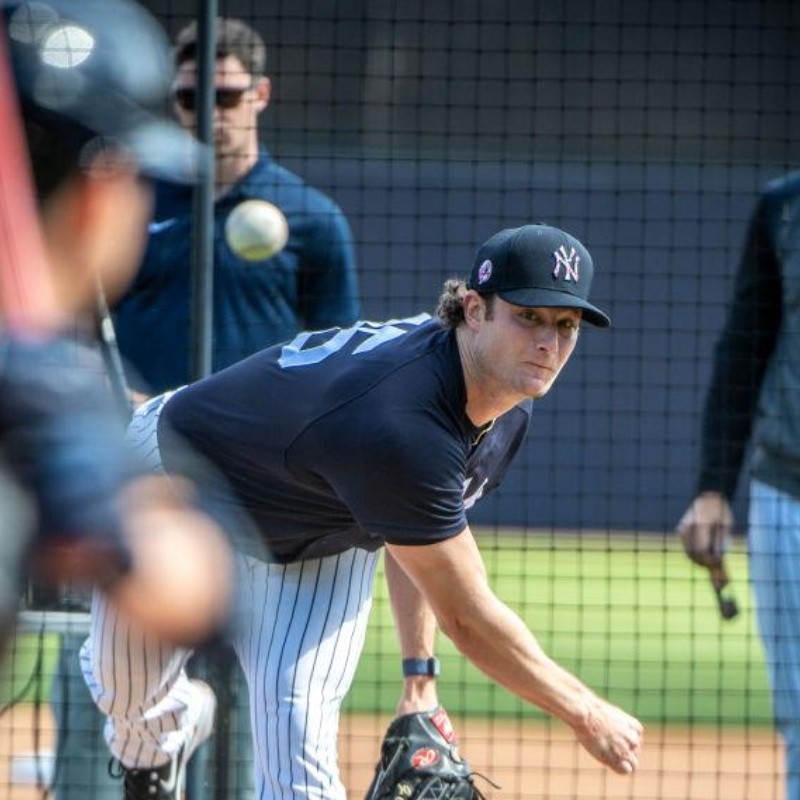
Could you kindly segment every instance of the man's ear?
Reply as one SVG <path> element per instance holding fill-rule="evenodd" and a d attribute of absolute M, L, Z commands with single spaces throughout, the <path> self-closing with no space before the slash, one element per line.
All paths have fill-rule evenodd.
<path fill-rule="evenodd" d="M 266 109 L 270 102 L 272 89 L 270 77 L 261 77 L 255 82 L 254 89 L 256 96 L 256 102 L 259 113 L 265 109 Z"/>
<path fill-rule="evenodd" d="M 486 303 L 484 299 L 479 293 L 474 290 L 468 290 L 464 296 L 464 316 L 467 326 L 472 329 L 476 329 L 480 327 L 485 319 Z"/>

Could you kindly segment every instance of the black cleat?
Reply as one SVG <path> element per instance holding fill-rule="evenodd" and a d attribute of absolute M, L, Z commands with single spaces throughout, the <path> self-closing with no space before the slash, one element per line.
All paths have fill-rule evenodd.
<path fill-rule="evenodd" d="M 182 747 L 176 758 L 162 766 L 153 768 L 122 768 L 124 779 L 124 800 L 183 800 L 186 769 L 185 747 Z"/>
<path fill-rule="evenodd" d="M 191 683 L 199 694 L 199 702 L 196 706 L 195 718 L 188 741 L 180 749 L 174 759 L 161 766 L 132 768 L 126 767 L 114 758 L 109 766 L 110 775 L 124 778 L 124 800 L 184 800 L 187 763 L 198 747 L 209 738 L 212 732 L 216 705 L 216 699 L 211 689 L 202 681 L 192 679 Z"/>

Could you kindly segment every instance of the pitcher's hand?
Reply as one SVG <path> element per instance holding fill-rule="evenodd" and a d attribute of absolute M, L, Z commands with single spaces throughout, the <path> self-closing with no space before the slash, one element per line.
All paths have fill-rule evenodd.
<path fill-rule="evenodd" d="M 638 720 L 619 708 L 600 698 L 595 698 L 584 720 L 574 728 L 577 738 L 583 746 L 593 757 L 619 774 L 631 774 L 637 770 L 643 741 L 643 726 Z"/>

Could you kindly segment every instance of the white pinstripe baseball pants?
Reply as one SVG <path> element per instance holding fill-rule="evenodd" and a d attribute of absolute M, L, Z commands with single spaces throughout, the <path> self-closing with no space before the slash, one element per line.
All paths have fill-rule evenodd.
<path fill-rule="evenodd" d="M 363 646 L 369 612 L 377 554 L 353 549 L 338 555 L 284 565 L 268 564 L 246 556 L 239 556 L 238 594 L 232 641 L 248 682 L 255 757 L 255 797 L 259 800 L 342 800 L 346 794 L 339 777 L 336 747 L 340 705 L 352 682 Z M 191 651 L 168 647 L 124 620 L 103 595 L 96 594 L 93 603 L 91 632 L 81 651 L 81 670 L 98 707 L 109 716 L 105 733 L 112 753 L 128 767 L 160 766 L 179 751 L 198 715 L 198 697 L 183 668 Z M 128 436 L 147 457 L 152 468 L 160 469 L 156 436 L 157 417 L 165 401 L 163 396 L 148 402 L 135 413 Z"/>

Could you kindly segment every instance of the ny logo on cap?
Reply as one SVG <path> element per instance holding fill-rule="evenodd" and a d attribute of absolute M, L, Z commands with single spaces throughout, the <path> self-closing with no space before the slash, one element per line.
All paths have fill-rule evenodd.
<path fill-rule="evenodd" d="M 566 246 L 562 245 L 553 254 L 555 261 L 555 265 L 552 273 L 554 278 L 559 278 L 562 265 L 564 268 L 564 281 L 579 281 L 579 268 L 580 257 L 573 246 L 568 253 Z"/>

